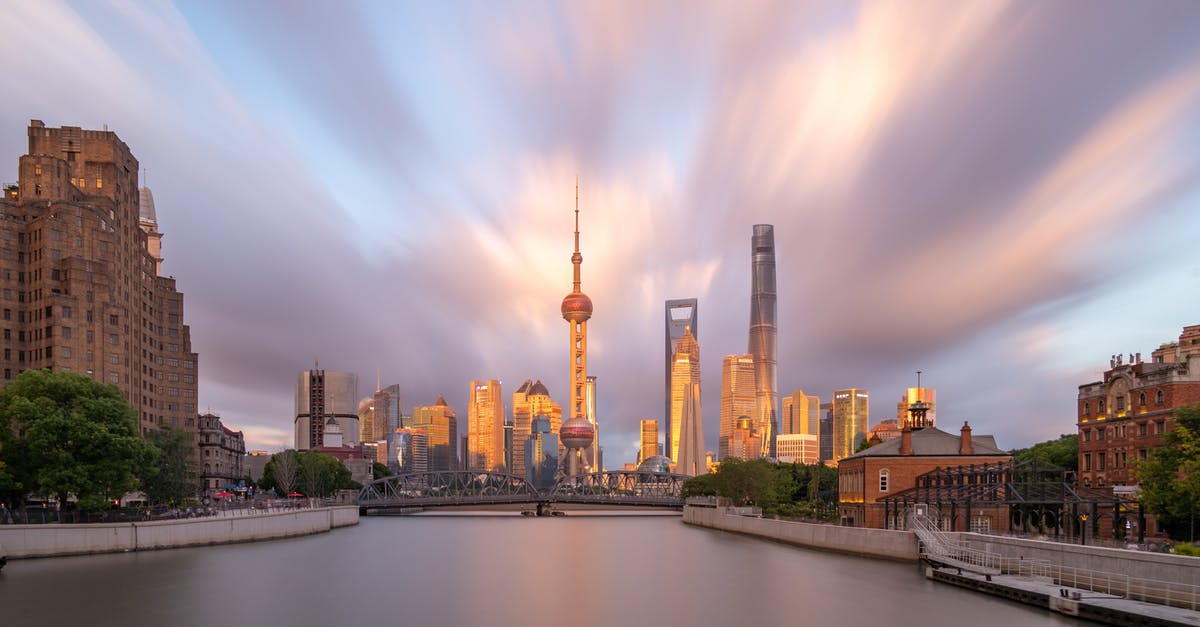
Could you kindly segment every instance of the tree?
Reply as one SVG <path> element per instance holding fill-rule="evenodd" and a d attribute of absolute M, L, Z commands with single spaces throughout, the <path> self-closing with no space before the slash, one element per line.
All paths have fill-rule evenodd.
<path fill-rule="evenodd" d="M 1074 471 L 1078 470 L 1078 438 L 1076 434 L 1064 434 L 1057 439 L 1038 443 L 1028 448 L 1010 450 L 1015 462 L 1033 461 L 1044 462 L 1068 470 Z"/>
<path fill-rule="evenodd" d="M 681 488 L 681 497 L 686 499 L 695 496 L 714 496 L 718 494 L 717 487 L 716 475 L 709 472 L 708 474 L 698 475 L 687 480 Z"/>
<path fill-rule="evenodd" d="M 338 489 L 349 489 L 357 485 L 351 479 L 350 471 L 336 458 L 328 454 L 316 451 L 303 451 L 298 454 L 298 473 L 300 492 L 309 497 L 321 497 L 328 496 Z"/>
<path fill-rule="evenodd" d="M 290 449 L 272 455 L 264 467 L 263 475 L 259 483 L 260 489 L 273 489 L 281 496 L 286 496 L 295 492 L 298 462 L 297 457 L 297 451 Z"/>
<path fill-rule="evenodd" d="M 11 489 L 24 503 L 24 494 L 55 495 L 61 507 L 67 504 L 69 496 L 75 496 L 79 509 L 90 510 L 105 507 L 109 501 L 139 487 L 138 477 L 144 475 L 154 459 L 155 450 L 138 436 L 136 424 L 137 411 L 129 405 L 115 386 L 101 384 L 77 373 L 26 370 L 0 389 L 0 460 L 9 468 Z"/>
<path fill-rule="evenodd" d="M 378 479 L 390 476 L 393 474 L 387 466 L 378 462 L 373 462 L 372 466 L 373 478 Z"/>
<path fill-rule="evenodd" d="M 1135 475 L 1140 483 L 1142 504 L 1157 517 L 1160 525 L 1168 531 L 1172 538 L 1194 540 L 1195 515 L 1200 514 L 1200 404 L 1176 409 L 1174 427 L 1164 435 L 1161 446 L 1150 453 L 1147 460 L 1135 465 Z"/>
<path fill-rule="evenodd" d="M 156 459 L 142 478 L 142 490 L 150 501 L 156 503 L 180 502 L 195 497 L 199 486 L 194 471 L 195 444 L 190 434 L 180 429 L 170 427 L 147 433 L 146 440 L 156 449 Z"/>

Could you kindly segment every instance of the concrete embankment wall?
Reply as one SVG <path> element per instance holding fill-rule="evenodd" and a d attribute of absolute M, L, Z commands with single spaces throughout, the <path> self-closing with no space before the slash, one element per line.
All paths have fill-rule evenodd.
<path fill-rule="evenodd" d="M 689 506 L 684 508 L 683 519 L 684 523 L 710 528 L 746 534 L 804 547 L 900 560 L 915 560 L 919 558 L 917 539 L 912 532 L 902 531 L 845 527 L 833 525 L 804 523 L 735 515 L 727 513 L 725 508 L 714 508 Z"/>
<path fill-rule="evenodd" d="M 147 550 L 254 541 L 320 533 L 336 528 L 358 524 L 359 511 L 356 505 L 324 508 L 293 510 L 275 513 L 129 523 L 95 524 L 0 525 L 0 545 L 9 558 L 42 557 Z"/>
<path fill-rule="evenodd" d="M 1200 558 L 1177 555 L 1089 546 L 960 532 L 955 535 L 971 548 L 1018 559 L 1044 560 L 1054 564 L 1090 572 L 1114 573 L 1136 578 L 1170 582 L 1200 586 Z"/>

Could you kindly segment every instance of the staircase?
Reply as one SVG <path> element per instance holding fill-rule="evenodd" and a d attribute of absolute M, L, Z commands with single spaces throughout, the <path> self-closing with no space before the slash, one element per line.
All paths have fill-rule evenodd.
<path fill-rule="evenodd" d="M 1002 573 L 1004 557 L 970 548 L 940 530 L 938 523 L 940 516 L 935 509 L 925 504 L 917 504 L 908 513 L 908 528 L 916 534 L 920 542 L 920 550 L 923 558 L 933 563 L 987 575 L 998 575 Z"/>

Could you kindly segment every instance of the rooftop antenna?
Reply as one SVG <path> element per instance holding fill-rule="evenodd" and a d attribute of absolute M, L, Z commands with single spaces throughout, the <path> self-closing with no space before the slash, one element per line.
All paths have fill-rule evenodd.
<path fill-rule="evenodd" d="M 917 372 L 916 370 L 917 378 L 917 388 L 920 389 L 921 385 L 920 381 L 921 377 L 922 371 L 918 370 Z"/>
<path fill-rule="evenodd" d="M 381 382 L 381 369 L 377 367 L 377 392 L 381 391 L 382 387 Z"/>

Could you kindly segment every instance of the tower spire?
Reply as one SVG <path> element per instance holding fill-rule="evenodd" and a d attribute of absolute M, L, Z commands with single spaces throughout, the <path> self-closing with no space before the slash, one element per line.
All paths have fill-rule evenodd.
<path fill-rule="evenodd" d="M 581 293 L 581 270 L 582 256 L 579 247 L 580 238 L 579 227 L 579 181 L 577 175 L 576 189 L 575 225 L 574 240 L 575 246 L 572 261 L 574 267 L 573 276 L 573 293 Z"/>

